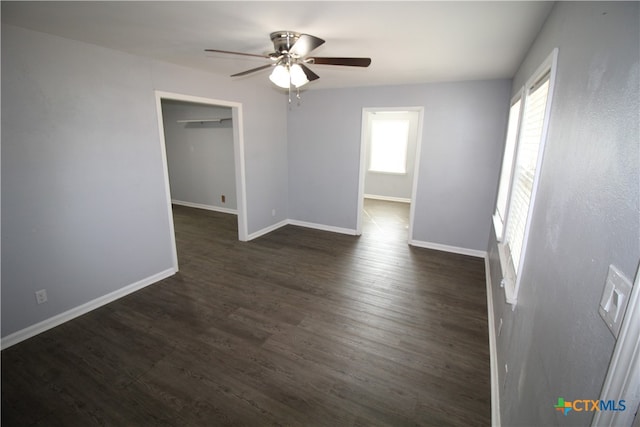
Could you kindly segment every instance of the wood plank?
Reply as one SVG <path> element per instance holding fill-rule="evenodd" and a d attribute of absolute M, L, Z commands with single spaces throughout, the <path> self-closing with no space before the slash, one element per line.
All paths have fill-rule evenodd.
<path fill-rule="evenodd" d="M 180 273 L 26 341 L 2 351 L 2 425 L 258 425 L 355 426 L 411 425 L 462 426 L 491 424 L 487 316 L 483 261 L 472 257 L 407 246 L 408 204 L 366 200 L 367 217 L 360 238 L 288 225 L 251 242 L 237 242 L 237 216 L 175 205 L 174 214 Z"/>

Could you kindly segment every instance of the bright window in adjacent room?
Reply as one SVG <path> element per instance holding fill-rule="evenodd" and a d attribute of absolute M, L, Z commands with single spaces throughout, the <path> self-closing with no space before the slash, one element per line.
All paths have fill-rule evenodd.
<path fill-rule="evenodd" d="M 407 154 L 409 131 L 409 119 L 373 119 L 371 123 L 371 137 L 369 171 L 376 172 L 399 174 L 403 174 L 407 173 Z"/>
<path fill-rule="evenodd" d="M 516 303 L 523 265 L 525 261 L 526 246 L 545 145 L 557 53 L 557 48 L 525 85 L 522 99 L 514 102 L 511 107 L 497 201 L 494 222 L 497 237 L 507 302 L 512 304 Z"/>

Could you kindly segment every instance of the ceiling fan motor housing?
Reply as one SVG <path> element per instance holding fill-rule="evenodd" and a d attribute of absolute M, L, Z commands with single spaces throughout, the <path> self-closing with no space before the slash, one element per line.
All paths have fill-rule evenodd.
<path fill-rule="evenodd" d="M 289 31 L 277 31 L 270 34 L 270 37 L 274 45 L 274 48 L 277 53 L 281 55 L 285 52 L 289 52 L 291 48 L 296 42 L 300 37 L 300 33 Z"/>
<path fill-rule="evenodd" d="M 296 84 L 296 88 L 308 81 L 318 80 L 319 76 L 309 69 L 306 64 L 314 64 L 367 67 L 371 64 L 371 58 L 325 57 L 308 57 L 309 53 L 325 43 L 323 39 L 307 34 L 283 30 L 270 33 L 270 37 L 274 47 L 274 52 L 263 54 L 256 54 L 214 49 L 205 49 L 205 51 L 271 59 L 272 63 L 234 74 L 231 77 L 242 76 L 265 69 L 275 67 L 274 73 L 280 68 L 284 68 L 290 78 L 293 73 L 301 77 L 299 81 L 305 80 L 302 84 Z"/>

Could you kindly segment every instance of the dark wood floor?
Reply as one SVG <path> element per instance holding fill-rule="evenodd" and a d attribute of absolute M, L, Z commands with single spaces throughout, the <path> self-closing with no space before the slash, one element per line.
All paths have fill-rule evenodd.
<path fill-rule="evenodd" d="M 180 273 L 31 339 L 2 351 L 2 426 L 95 426 L 191 426 L 240 425 L 333 426 L 418 425 L 449 426 L 490 425 L 490 384 L 484 265 L 483 260 L 407 246 L 408 205 L 367 201 L 363 236 L 356 237 L 288 226 L 248 243 L 237 242 L 236 216 L 174 206 Z"/>

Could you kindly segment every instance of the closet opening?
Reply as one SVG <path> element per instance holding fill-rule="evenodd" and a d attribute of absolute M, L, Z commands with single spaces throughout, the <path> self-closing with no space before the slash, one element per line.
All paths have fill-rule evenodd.
<path fill-rule="evenodd" d="M 174 224 L 174 206 L 182 206 L 236 215 L 237 219 L 238 240 L 247 241 L 246 201 L 244 159 L 244 143 L 242 135 L 242 107 L 239 103 L 164 92 L 156 92 L 156 99 L 159 131 L 162 148 L 166 196 L 173 247 L 174 263 L 177 271 L 177 254 Z"/>

